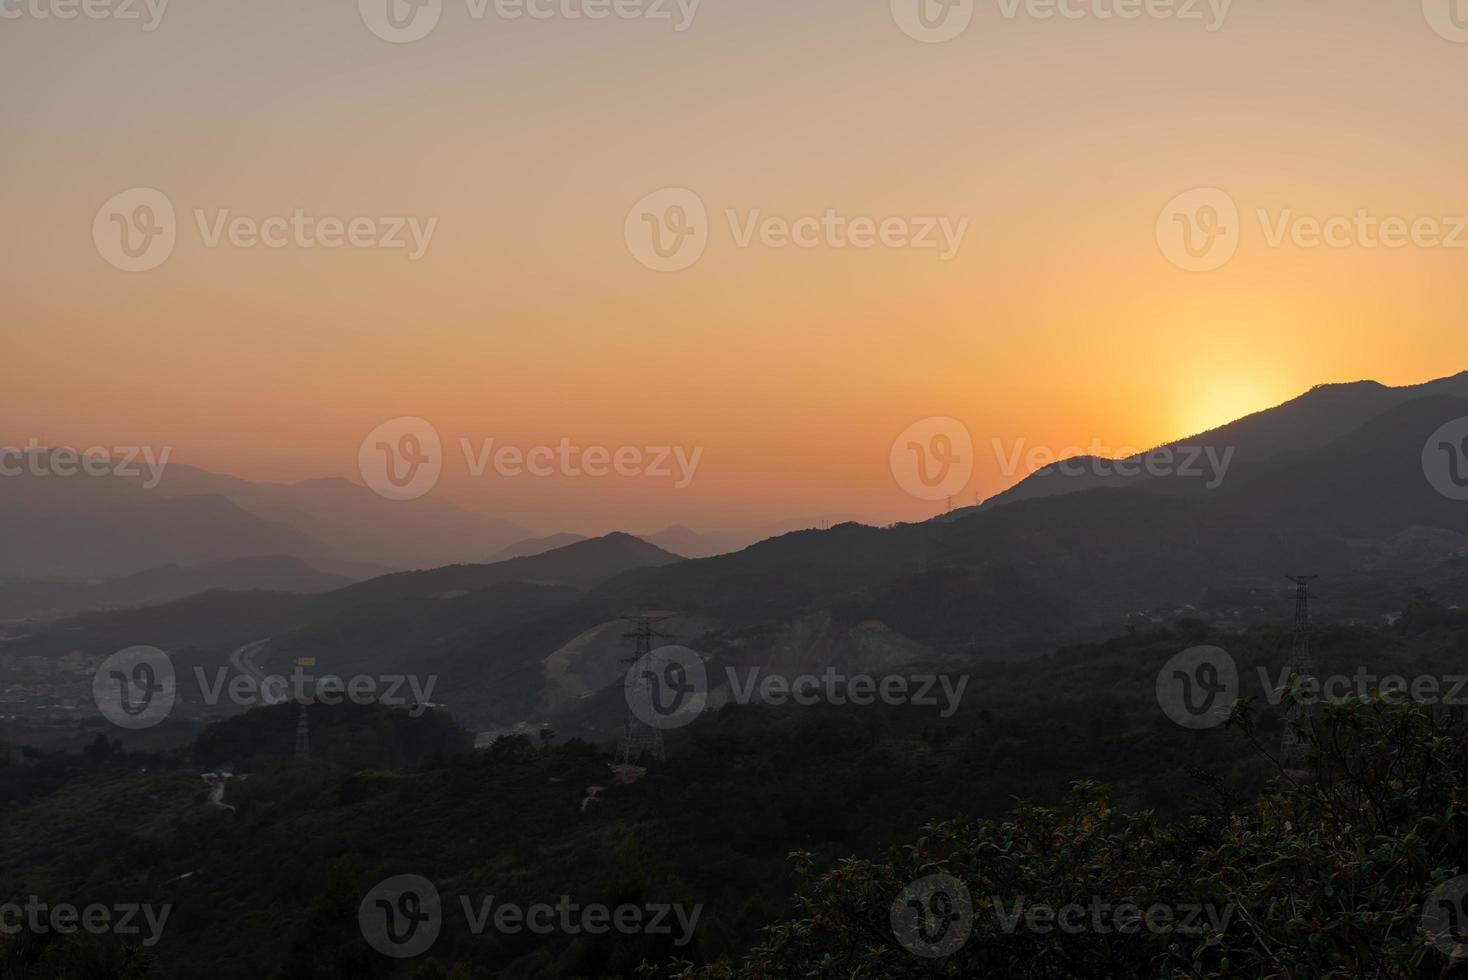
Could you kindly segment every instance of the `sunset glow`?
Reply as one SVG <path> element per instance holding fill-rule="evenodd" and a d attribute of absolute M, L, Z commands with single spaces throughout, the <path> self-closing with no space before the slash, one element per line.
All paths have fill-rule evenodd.
<path fill-rule="evenodd" d="M 0 256 L 6 267 L 4 442 L 170 445 L 176 460 L 260 480 L 353 477 L 360 440 L 385 418 L 427 418 L 446 441 L 703 447 L 698 479 L 682 490 L 651 480 L 473 479 L 455 448 L 437 493 L 542 530 L 602 531 L 682 522 L 719 526 L 827 512 L 906 520 L 932 512 L 895 485 L 886 462 L 890 441 L 913 420 L 939 414 L 964 420 L 980 449 L 965 500 L 1008 484 L 983 448 L 993 441 L 1147 447 L 1285 400 L 1325 379 L 1416 383 L 1468 362 L 1462 253 L 1448 248 L 1309 248 L 1268 241 L 1279 216 L 1450 215 L 1466 139 L 1452 99 L 1402 99 L 1401 91 L 1454 91 L 1468 52 L 1433 33 L 1418 10 L 1363 3 L 1310 11 L 1238 4 L 1220 30 L 1174 21 L 1044 21 L 983 9 L 966 35 L 938 46 L 905 38 L 882 3 L 713 4 L 688 29 L 640 21 L 472 20 L 451 4 L 438 31 L 414 44 L 385 44 L 346 7 L 267 3 L 177 8 L 146 38 L 122 23 L 9 22 L 0 80 L 24 96 L 3 110 L 11 136 Z M 403 216 L 437 222 L 427 250 L 233 245 L 224 221 L 287 218 L 300 209 L 313 219 Z M 178 246 L 161 268 L 128 274 L 99 259 L 89 230 L 99 206 L 130 186 L 161 189 L 179 212 Z M 936 218 L 968 222 L 961 249 L 771 245 L 760 231 L 744 246 L 740 230 L 771 217 L 790 223 L 832 211 L 846 220 Z M 708 207 L 708 249 L 690 269 L 666 274 L 640 265 L 623 238 L 630 207 L 658 188 L 692 188 Z M 1213 272 L 1186 272 L 1168 260 L 1156 237 L 1159 210 L 1180 192 L 1224 187 L 1243 226 L 1237 255 Z M 83 63 L 119 84 L 87 85 L 57 69 Z M 1372 120 L 1370 139 L 1322 104 Z M 1245 56 L 1278 71 L 1239 72 Z"/>

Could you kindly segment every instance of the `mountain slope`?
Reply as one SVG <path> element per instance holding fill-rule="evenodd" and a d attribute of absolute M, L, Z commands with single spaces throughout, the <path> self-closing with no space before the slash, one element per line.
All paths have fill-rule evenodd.
<path fill-rule="evenodd" d="M 125 607 L 164 602 L 215 589 L 280 591 L 305 594 L 325 592 L 350 585 L 352 578 L 323 572 L 296 558 L 281 556 L 260 556 L 189 566 L 169 564 L 97 584 L 47 581 L 31 581 L 0 584 L 0 618 L 67 615 L 88 610 Z"/>
<path fill-rule="evenodd" d="M 0 479 L 0 579 L 84 579 L 113 578 L 168 564 L 195 565 L 257 555 L 279 555 L 305 560 L 329 556 L 331 549 L 292 525 L 251 514 L 223 496 L 210 494 L 170 497 L 112 477 L 40 477 L 28 474 Z"/>
<path fill-rule="evenodd" d="M 1321 385 L 1284 404 L 1245 417 L 1199 435 L 1177 440 L 1160 448 L 1196 447 L 1214 450 L 1218 455 L 1231 450 L 1230 465 L 1277 460 L 1318 450 L 1342 438 L 1374 418 L 1414 400 L 1438 397 L 1468 397 L 1468 371 L 1452 376 L 1412 386 L 1388 387 L 1373 381 Z M 1091 457 L 1078 457 L 1068 466 L 1059 463 L 1039 469 L 1009 489 L 984 501 L 979 507 L 993 507 L 1016 501 L 1104 487 L 1124 486 L 1149 480 L 1145 468 L 1139 476 L 1097 475 Z M 1145 458 L 1145 452 L 1122 461 L 1135 466 Z"/>
<path fill-rule="evenodd" d="M 475 560 L 525 536 L 526 530 L 511 522 L 472 512 L 432 495 L 409 501 L 393 501 L 381 497 L 368 488 L 340 478 L 306 480 L 292 484 L 257 483 L 174 463 L 167 468 L 157 491 L 167 496 L 207 492 L 226 496 L 247 511 L 263 518 L 295 525 L 331 547 L 341 558 L 407 567 L 434 567 L 453 562 Z"/>

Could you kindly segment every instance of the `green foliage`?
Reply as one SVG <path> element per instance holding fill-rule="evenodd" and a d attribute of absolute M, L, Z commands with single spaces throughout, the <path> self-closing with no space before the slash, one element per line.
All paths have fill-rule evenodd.
<path fill-rule="evenodd" d="M 1002 976 L 1019 980 L 1097 977 L 1445 977 L 1460 968 L 1425 935 L 1422 907 L 1435 887 L 1468 867 L 1468 722 L 1460 715 L 1371 697 L 1329 705 L 1306 733 L 1314 756 L 1310 775 L 1279 771 L 1277 789 L 1234 811 L 1218 809 L 1170 826 L 1145 813 L 1122 813 L 1099 784 L 1081 783 L 1066 809 L 1022 806 L 1000 821 L 951 821 L 930 825 L 922 838 L 879 861 L 847 859 L 818 875 L 808 854 L 794 854 L 795 865 L 812 880 L 799 896 L 797 916 L 767 929 L 763 943 L 741 963 L 677 969 L 681 980 Z M 972 898 L 972 934 L 955 953 L 935 959 L 915 955 L 900 943 L 890 922 L 892 903 L 915 881 L 940 872 L 962 881 Z M 1165 906 L 1176 913 L 1167 927 L 1120 933 L 1111 914 L 1093 915 L 1097 908 Z M 1033 927 L 1015 910 L 1069 906 L 1086 910 L 1077 929 Z M 1256 738 L 1250 707 L 1241 701 L 1233 721 L 1247 738 Z M 1197 906 L 1214 913 L 1185 929 L 1182 912 Z"/>

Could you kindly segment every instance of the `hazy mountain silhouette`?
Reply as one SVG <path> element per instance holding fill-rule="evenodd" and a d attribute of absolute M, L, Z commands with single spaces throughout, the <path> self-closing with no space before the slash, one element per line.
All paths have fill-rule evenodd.
<path fill-rule="evenodd" d="M 588 725 L 622 616 L 638 610 L 667 610 L 678 630 L 672 638 L 723 664 L 855 666 L 1023 658 L 1118 631 L 1128 621 L 1177 618 L 1196 606 L 1239 627 L 1276 618 L 1281 575 L 1302 569 L 1330 575 L 1342 616 L 1373 617 L 1383 613 L 1382 572 L 1398 588 L 1456 573 L 1451 552 L 1468 527 L 1468 507 L 1436 492 L 1422 469 L 1423 444 L 1444 422 L 1468 416 L 1468 398 L 1433 396 L 1399 399 L 1400 391 L 1370 385 L 1318 390 L 1280 409 L 1244 420 L 1232 431 L 1250 440 L 1220 485 L 1208 490 L 1199 480 L 1155 479 L 971 509 L 942 521 L 878 528 L 854 524 L 784 534 L 718 557 L 685 560 L 627 533 L 586 540 L 534 556 L 382 576 L 318 596 L 214 592 L 159 607 L 78 618 L 17 645 L 22 652 L 80 649 L 100 653 L 139 642 L 193 646 L 220 656 L 232 645 L 274 636 L 268 656 L 277 667 L 289 657 L 314 655 L 338 674 L 363 669 L 437 673 L 465 723 L 490 726 L 544 720 L 547 711 L 574 722 L 574 701 L 587 700 Z M 1345 406 L 1339 419 L 1322 420 L 1321 405 Z M 1264 606 L 1248 598 L 1256 592 L 1272 597 Z"/>
<path fill-rule="evenodd" d="M 168 497 L 111 477 L 38 477 L 28 473 L 0 479 L 0 579 L 107 579 L 173 563 L 189 565 L 223 561 L 254 555 L 280 555 L 306 560 L 331 557 L 331 548 L 293 525 L 252 514 L 225 497 L 209 494 Z"/>
<path fill-rule="evenodd" d="M 53 653 L 76 649 L 96 653 L 142 643 L 170 648 L 199 647 L 220 654 L 245 643 L 282 635 L 347 615 L 355 610 L 423 599 L 427 604 L 399 607 L 399 614 L 426 621 L 429 633 L 439 628 L 433 622 L 447 602 L 514 582 L 546 590 L 535 596 L 551 595 L 565 602 L 623 572 L 642 567 L 668 564 L 681 560 L 631 535 L 619 533 L 580 542 L 545 554 L 490 564 L 449 566 L 425 571 L 394 573 L 315 595 L 263 591 L 241 592 L 214 590 L 156 606 L 82 615 L 41 630 L 10 648 L 30 653 Z M 371 621 L 378 613 L 368 612 L 364 617 Z"/>
<path fill-rule="evenodd" d="M 0 584 L 0 618 L 66 615 L 83 611 L 160 603 L 212 589 L 277 591 L 306 594 L 325 592 L 351 584 L 351 578 L 317 570 L 299 559 L 279 555 L 236 559 L 194 566 L 170 564 L 100 583 L 37 581 Z"/>
<path fill-rule="evenodd" d="M 1468 371 L 1418 385 L 1389 387 L 1374 381 L 1321 385 L 1281 405 L 1245 417 L 1200 434 L 1173 441 L 1161 448 L 1206 447 L 1219 451 L 1233 449 L 1231 464 L 1280 460 L 1326 446 L 1394 408 L 1416 400 L 1433 397 L 1468 397 Z M 1023 500 L 1109 486 L 1124 486 L 1154 478 L 1144 471 L 1138 476 L 1097 475 L 1093 457 L 1079 456 L 1065 466 L 1059 463 L 1037 470 L 1011 488 L 985 500 L 980 507 L 991 507 Z M 1145 452 L 1122 461 L 1134 465 L 1146 457 Z"/>
<path fill-rule="evenodd" d="M 510 545 L 493 554 L 488 560 L 491 563 L 524 557 L 530 557 L 585 540 L 587 536 L 571 533 L 559 533 L 543 537 L 528 538 Z"/>
<path fill-rule="evenodd" d="M 525 529 L 514 523 L 474 512 L 432 495 L 408 501 L 386 500 L 365 486 L 341 478 L 315 479 L 289 484 L 257 483 L 184 465 L 170 464 L 156 491 L 166 496 L 208 492 L 224 495 L 244 509 L 264 519 L 289 523 L 329 547 L 340 558 L 407 568 L 432 567 L 449 563 L 476 560 L 528 535 Z"/>
<path fill-rule="evenodd" d="M 654 533 L 639 535 L 645 540 L 673 553 L 690 558 L 702 558 L 737 552 L 760 541 L 795 531 L 826 527 L 855 520 L 847 514 L 828 517 L 791 519 L 755 527 L 720 531 L 700 532 L 681 524 L 668 527 Z"/>

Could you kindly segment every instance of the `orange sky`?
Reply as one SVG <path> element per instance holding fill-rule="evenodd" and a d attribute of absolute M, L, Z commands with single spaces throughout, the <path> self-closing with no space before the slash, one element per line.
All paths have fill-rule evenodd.
<path fill-rule="evenodd" d="M 738 525 L 830 511 L 892 521 L 934 512 L 897 486 L 887 460 L 893 438 L 914 420 L 940 415 L 963 419 L 977 443 L 976 472 L 963 500 L 1013 482 L 998 471 L 991 440 L 1042 447 L 1151 445 L 1284 400 L 1321 381 L 1417 382 L 1468 368 L 1466 250 L 1272 247 L 1256 214 L 1420 216 L 1468 214 L 1461 176 L 1466 137 L 1454 93 L 1468 80 L 1468 47 L 1435 34 L 1417 3 L 1235 4 L 1219 31 L 1176 20 L 1040 19 L 980 2 L 973 26 L 947 44 L 920 44 L 900 31 L 884 2 L 705 0 L 689 30 L 644 20 L 475 20 L 449 0 L 435 33 L 413 44 L 389 44 L 368 32 L 353 4 L 259 3 L 170 7 L 154 32 L 126 22 L 21 18 L 0 24 L 7 178 L 0 186 L 0 259 L 5 270 L 0 440 L 173 446 L 173 459 L 263 480 L 355 474 L 359 443 L 382 420 L 409 415 L 429 419 L 451 447 L 438 492 L 543 531 Z M 502 443 L 703 447 L 695 481 L 470 478 L 456 445 L 494 437 Z M 438 224 L 421 260 L 393 250 L 207 247 L 193 212 L 269 217 L 301 209 L 315 216 L 415 216 Z M 928 249 L 737 246 L 725 209 L 793 218 L 826 212 L 876 219 L 938 216 L 970 222 L 961 250 L 950 262 Z M 709 248 L 691 269 L 663 274 L 639 265 L 623 235 L 633 202 L 668 186 L 694 189 L 709 209 Z M 100 257 L 91 228 L 102 203 L 133 186 L 161 189 L 178 210 L 178 246 L 150 272 L 119 272 Z M 1200 186 L 1224 189 L 1241 210 L 1239 253 L 1219 270 L 1186 273 L 1167 260 L 1154 231 L 1167 201 Z"/>

